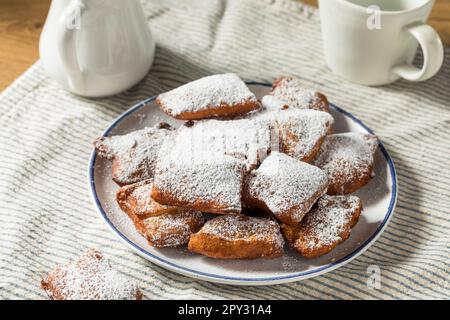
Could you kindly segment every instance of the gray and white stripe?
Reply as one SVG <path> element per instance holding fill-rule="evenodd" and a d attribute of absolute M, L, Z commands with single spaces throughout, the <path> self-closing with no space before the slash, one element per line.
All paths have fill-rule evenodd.
<path fill-rule="evenodd" d="M 92 100 L 75 97 L 60 89 L 45 76 L 39 61 L 0 96 L 0 268 L 0 298 L 39 299 L 46 298 L 39 286 L 41 276 L 55 265 L 77 256 L 84 247 L 100 247 L 116 267 L 138 281 L 147 298 L 244 299 L 291 298 L 316 299 L 379 299 L 446 298 L 450 296 L 449 278 L 450 208 L 450 49 L 446 49 L 444 68 L 435 78 L 420 84 L 400 81 L 392 85 L 374 88 L 350 84 L 333 75 L 325 66 L 321 46 L 319 18 L 316 10 L 288 0 L 172 1 L 143 1 L 147 18 L 157 40 L 157 53 L 153 68 L 144 81 L 133 89 L 112 98 Z M 92 141 L 116 116 L 140 100 L 201 76 L 229 71 L 238 72 L 244 79 L 270 82 L 278 75 L 289 74 L 301 77 L 306 85 L 318 87 L 335 103 L 350 111 L 374 129 L 393 157 L 398 171 L 399 195 L 397 209 L 386 231 L 368 251 L 344 267 L 319 277 L 296 283 L 269 287 L 243 288 L 196 281 L 170 272 L 149 263 L 132 252 L 116 239 L 98 217 L 88 194 L 86 172 Z M 367 266 L 377 264 L 382 270 L 381 290 L 367 289 Z"/>

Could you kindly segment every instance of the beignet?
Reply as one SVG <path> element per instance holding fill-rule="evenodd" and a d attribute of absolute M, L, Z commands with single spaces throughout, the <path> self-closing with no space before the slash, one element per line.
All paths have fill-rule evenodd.
<path fill-rule="evenodd" d="M 153 177 L 154 172 L 158 158 L 159 151 L 164 142 L 172 136 L 173 131 L 164 126 L 160 127 L 149 127 L 120 136 L 102 137 L 97 139 L 94 143 L 97 153 L 100 157 L 112 160 L 112 172 L 113 180 L 121 186 L 138 182 Z"/>
<path fill-rule="evenodd" d="M 294 225 L 298 224 L 319 198 L 326 193 L 328 182 L 327 176 L 321 169 L 278 152 L 272 152 L 264 161 L 258 169 L 251 172 L 246 179 L 244 188 L 243 197 L 244 202 L 251 206 L 265 210 L 274 214 L 276 218 L 285 223 L 290 225 Z"/>
<path fill-rule="evenodd" d="M 314 164 L 326 172 L 330 183 L 328 190 L 328 194 L 346 194 L 354 192 L 369 182 L 373 175 L 374 156 L 379 144 L 377 137 L 371 134 L 357 133 L 341 133 L 327 136 L 322 145 Z"/>
<path fill-rule="evenodd" d="M 254 116 L 260 121 L 264 121 L 268 122 L 278 135 L 279 141 L 279 151 L 297 159 L 298 160 L 310 163 L 315 159 L 327 134 L 331 133 L 334 122 L 333 118 L 329 113 L 313 110 L 304 110 L 289 108 L 270 112 L 264 112 L 260 115 Z"/>
<path fill-rule="evenodd" d="M 171 214 L 167 214 L 149 218 L 142 220 L 143 230 L 143 234 L 146 238 L 149 244 L 152 246 L 160 248 L 167 247 L 176 247 L 187 244 L 191 235 L 199 230 L 204 223 L 203 215 L 201 212 L 187 211 L 185 212 Z"/>
<path fill-rule="evenodd" d="M 294 77 L 279 77 L 273 84 L 271 92 L 269 94 L 278 100 L 266 100 L 266 107 L 282 108 L 285 104 L 292 108 L 305 109 L 312 109 L 327 112 L 329 112 L 329 104 L 326 96 L 321 93 L 314 90 L 305 88 L 299 79 Z"/>
<path fill-rule="evenodd" d="M 227 259 L 249 259 L 264 258 L 269 259 L 281 256 L 283 253 L 284 240 L 281 234 L 279 226 L 275 221 L 269 219 L 250 217 L 241 215 L 237 216 L 226 215 L 215 218 L 206 222 L 204 226 L 196 233 L 191 236 L 188 247 L 190 251 L 214 258 Z"/>
<path fill-rule="evenodd" d="M 242 162 L 228 155 L 220 155 L 191 149 L 189 136 L 184 136 L 186 143 L 177 145 L 171 152 L 158 163 L 151 196 L 157 203 L 173 206 L 186 208 L 197 211 L 220 214 L 237 214 L 241 212 L 241 193 L 245 169 Z"/>
<path fill-rule="evenodd" d="M 312 209 L 297 226 L 289 226 L 282 223 L 282 231 L 289 244 L 296 249 L 298 253 L 305 257 L 312 258 L 323 255 L 331 251 L 339 244 L 346 240 L 350 235 L 351 229 L 356 225 L 362 210 L 362 202 L 357 196 L 333 196 L 325 195 L 320 199 Z"/>
<path fill-rule="evenodd" d="M 255 96 L 247 87 L 237 74 L 229 73 L 209 76 L 193 81 L 158 96 L 156 102 L 165 113 L 175 118 L 183 120 L 195 120 L 216 117 L 227 117 L 240 115 L 259 108 L 260 105 Z"/>
<path fill-rule="evenodd" d="M 131 185 L 123 186 L 117 190 L 116 197 L 119 207 L 133 219 L 134 218 L 142 220 L 151 217 L 185 211 L 182 208 L 162 205 L 158 203 L 151 198 L 151 192 L 153 183 L 153 179 L 149 179 Z"/>
<path fill-rule="evenodd" d="M 58 300 L 142 300 L 142 295 L 135 282 L 123 274 L 113 269 L 109 263 L 97 249 L 89 249 L 74 261 L 72 261 L 64 265 L 57 265 L 41 282 L 41 286 L 46 292 L 51 299 Z"/>

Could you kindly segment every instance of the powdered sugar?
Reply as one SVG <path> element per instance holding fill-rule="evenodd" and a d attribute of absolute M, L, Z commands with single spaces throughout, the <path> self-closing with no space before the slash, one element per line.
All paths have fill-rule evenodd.
<path fill-rule="evenodd" d="M 151 197 L 151 192 L 153 184 L 153 179 L 148 179 L 134 184 L 125 186 L 119 189 L 117 193 L 117 200 L 120 207 L 125 211 L 133 214 L 140 218 L 145 218 L 151 216 L 156 216 L 169 213 L 174 213 L 183 210 L 180 208 L 162 205 L 154 201 Z"/>
<path fill-rule="evenodd" d="M 204 219 L 201 212 L 188 211 L 180 213 L 163 215 L 157 217 L 153 217 L 143 220 L 144 229 L 146 230 L 145 235 L 152 246 L 153 245 L 159 247 L 174 247 L 186 244 L 189 240 L 191 234 L 199 229 L 204 224 Z"/>
<path fill-rule="evenodd" d="M 209 158 L 212 153 L 219 156 L 226 155 L 233 157 L 243 162 L 247 169 L 249 170 L 259 165 L 260 160 L 266 156 L 270 150 L 271 138 L 270 127 L 265 123 L 258 121 L 253 121 L 245 119 L 229 121 L 208 120 L 197 122 L 193 127 L 183 127 L 179 129 L 176 139 L 175 148 L 179 147 L 184 149 L 188 144 L 191 148 L 193 159 L 188 160 L 196 162 L 196 158 L 200 159 Z M 182 150 L 179 152 L 186 152 Z"/>
<path fill-rule="evenodd" d="M 282 110 L 285 109 L 289 108 L 288 101 L 274 96 L 272 95 L 264 95 L 261 101 L 262 105 L 265 110 L 274 111 Z"/>
<path fill-rule="evenodd" d="M 299 160 L 308 161 L 312 160 L 318 150 L 323 139 L 331 129 L 334 123 L 333 117 L 329 113 L 313 110 L 302 110 L 289 108 L 284 110 L 266 110 L 260 114 L 256 114 L 252 117 L 271 124 L 277 130 L 280 141 L 280 151 L 289 155 Z"/>
<path fill-rule="evenodd" d="M 249 171 L 257 166 L 270 150 L 271 134 L 269 126 L 262 122 L 245 119 L 229 121 L 208 120 L 197 122 L 192 126 L 184 126 L 178 129 L 175 138 L 163 147 L 155 181 L 156 188 L 164 190 L 174 195 L 184 205 L 194 209 L 200 209 L 191 205 L 200 201 L 204 203 L 215 203 L 229 212 L 241 212 L 241 192 L 244 170 Z"/>
<path fill-rule="evenodd" d="M 355 196 L 323 196 L 317 203 L 313 210 L 305 216 L 298 229 L 301 236 L 300 240 L 305 248 L 314 249 L 339 243 L 345 240 L 343 236 L 349 232 L 352 226 L 351 223 L 354 219 L 354 215 L 361 209 L 361 200 Z"/>
<path fill-rule="evenodd" d="M 323 143 L 315 164 L 324 170 L 329 177 L 331 184 L 344 186 L 347 182 L 358 179 L 371 176 L 374 159 L 374 154 L 378 146 L 378 139 L 372 135 L 360 133 L 341 133 L 327 136 Z"/>
<path fill-rule="evenodd" d="M 99 155 L 108 159 L 113 159 L 113 179 L 120 184 L 128 184 L 151 178 L 155 170 L 159 150 L 166 139 L 168 139 L 174 132 L 166 129 L 160 129 L 156 127 L 149 127 L 144 129 L 132 132 L 122 136 L 117 136 L 107 137 L 99 139 L 95 142 L 95 146 Z"/>
<path fill-rule="evenodd" d="M 244 216 L 222 216 L 208 221 L 198 233 L 206 233 L 220 238 L 221 239 L 231 241 L 240 240 L 252 242 L 255 241 L 261 241 L 268 242 L 281 249 L 284 245 L 284 240 L 281 234 L 279 226 L 274 220 Z"/>
<path fill-rule="evenodd" d="M 152 180 L 147 180 L 143 183 L 139 183 L 129 195 L 135 199 L 134 203 L 136 212 L 153 212 L 155 208 L 155 202 L 151 198 L 151 190 L 153 185 Z M 156 204 L 160 207 L 162 205 Z"/>
<path fill-rule="evenodd" d="M 227 213 L 237 213 L 241 211 L 241 194 L 244 166 L 242 162 L 231 156 L 213 152 L 207 152 L 197 148 L 199 142 L 186 132 L 182 131 L 176 137 L 174 141 L 167 144 L 163 147 L 164 152 L 161 156 L 157 168 L 154 184 L 154 188 L 165 194 L 169 194 L 177 201 L 164 203 L 170 205 L 181 206 L 197 210 L 203 210 L 208 212 Z"/>
<path fill-rule="evenodd" d="M 284 77 L 275 81 L 274 87 L 270 93 L 272 95 L 278 99 L 284 104 L 287 104 L 289 107 L 303 109 L 316 109 L 326 111 L 326 109 L 320 106 L 320 99 L 316 91 L 311 89 L 307 89 L 303 87 L 300 80 L 296 78 L 290 77 Z"/>
<path fill-rule="evenodd" d="M 130 279 L 112 268 L 106 259 L 103 258 L 100 252 L 94 249 L 91 249 L 87 251 L 75 261 L 62 266 L 57 266 L 43 281 L 43 285 L 50 297 L 57 299 L 74 300 L 132 300 L 137 298 L 140 294 L 136 284 Z"/>
<path fill-rule="evenodd" d="M 191 82 L 158 96 L 157 100 L 169 114 L 175 117 L 185 112 L 193 112 L 210 109 L 214 107 L 224 107 L 231 106 L 252 101 L 256 104 L 257 102 L 255 95 L 250 91 L 242 80 L 236 74 L 230 73 L 209 76 Z"/>
<path fill-rule="evenodd" d="M 296 221 L 300 221 L 303 217 L 305 213 L 309 211 L 315 200 L 325 193 L 328 182 L 326 174 L 319 168 L 297 160 L 278 152 L 272 152 L 270 156 L 265 159 L 261 166 L 250 174 L 246 184 L 247 189 L 246 192 L 252 198 L 257 199 L 265 204 L 269 210 L 279 218 L 288 211 L 291 216 L 290 219 Z"/>

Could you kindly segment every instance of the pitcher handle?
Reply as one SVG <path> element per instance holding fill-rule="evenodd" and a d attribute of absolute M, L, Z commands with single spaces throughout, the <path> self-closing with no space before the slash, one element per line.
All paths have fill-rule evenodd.
<path fill-rule="evenodd" d="M 57 36 L 57 45 L 59 54 L 65 73 L 67 76 L 68 85 L 70 90 L 75 93 L 83 93 L 85 84 L 84 77 L 84 73 L 79 64 L 77 56 L 75 38 L 75 30 L 80 28 L 82 14 L 86 8 L 84 4 L 81 0 L 73 0 L 63 13 L 59 20 Z"/>

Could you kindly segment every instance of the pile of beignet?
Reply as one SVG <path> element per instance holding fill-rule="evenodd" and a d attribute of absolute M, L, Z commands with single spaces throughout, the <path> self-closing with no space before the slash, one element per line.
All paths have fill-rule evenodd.
<path fill-rule="evenodd" d="M 213 258 L 232 259 L 276 258 L 283 255 L 285 240 L 302 256 L 311 258 L 326 254 L 348 238 L 362 211 L 362 202 L 358 197 L 349 195 L 369 182 L 373 175 L 374 155 L 378 147 L 377 136 L 360 133 L 333 133 L 334 118 L 330 115 L 327 98 L 321 93 L 303 87 L 299 79 L 291 77 L 281 77 L 275 81 L 270 92 L 259 101 L 237 74 L 223 74 L 206 77 L 192 82 L 158 96 L 156 102 L 167 115 L 186 122 L 176 129 L 166 123 L 136 131 L 123 136 L 102 137 L 94 141 L 98 156 L 112 160 L 112 179 L 121 186 L 117 193 L 117 201 L 120 207 L 132 220 L 138 232 L 145 236 L 149 244 L 157 248 L 187 246 L 190 251 Z"/>

